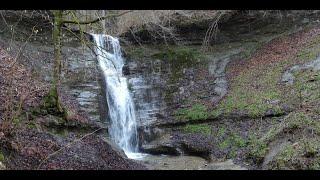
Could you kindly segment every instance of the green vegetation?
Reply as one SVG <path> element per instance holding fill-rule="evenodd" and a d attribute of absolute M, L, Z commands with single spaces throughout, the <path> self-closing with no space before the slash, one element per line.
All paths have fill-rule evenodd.
<path fill-rule="evenodd" d="M 298 58 L 302 60 L 313 60 L 317 58 L 318 54 L 318 52 L 317 52 L 312 49 L 305 49 L 301 50 L 297 55 L 297 59 Z"/>
<path fill-rule="evenodd" d="M 311 81 L 320 79 L 320 75 L 314 72 L 312 76 L 311 72 L 300 72 L 296 74 L 296 77 L 301 77 L 305 79 L 300 82 L 301 86 L 299 87 L 299 82 L 293 87 L 284 87 L 278 84 L 284 71 L 296 64 L 301 64 L 316 59 L 320 52 L 320 36 L 318 36 L 306 44 L 305 47 L 299 50 L 297 54 L 291 57 L 264 65 L 260 66 L 258 65 L 240 73 L 231 80 L 228 94 L 223 101 L 221 101 L 217 108 L 212 111 L 211 116 L 216 117 L 222 114 L 230 114 L 231 112 L 235 112 L 248 115 L 250 117 L 254 118 L 264 116 L 267 110 L 271 110 L 278 115 L 282 113 L 281 105 L 285 103 L 295 105 L 300 104 L 299 93 L 303 95 L 304 94 L 305 101 L 310 101 L 310 99 L 319 99 L 319 92 L 315 89 L 319 89 L 319 84 L 305 83 L 310 80 L 310 77 L 314 77 Z M 308 96 L 307 90 L 310 89 L 311 96 Z M 290 93 L 292 89 L 295 89 L 294 93 Z"/>
<path fill-rule="evenodd" d="M 291 161 L 292 161 L 293 157 L 295 156 L 296 152 L 292 145 L 288 145 L 279 153 L 278 153 L 274 160 L 275 164 L 273 168 L 280 169 L 286 169 L 289 167 L 286 164 Z"/>
<path fill-rule="evenodd" d="M 250 136 L 249 137 L 248 143 L 249 145 L 249 151 L 247 155 L 247 156 L 249 159 L 253 159 L 255 162 L 259 164 L 262 163 L 264 158 L 268 151 L 268 147 L 267 143 L 259 139 L 258 139 L 256 135 L 252 135 Z"/>
<path fill-rule="evenodd" d="M 310 138 L 308 139 L 304 138 L 292 144 L 290 144 L 286 145 L 279 153 L 278 152 L 272 161 L 269 165 L 270 168 L 275 169 L 312 169 L 319 170 L 320 166 L 320 160 L 318 151 L 320 147 L 320 141 L 316 138 Z"/>
<path fill-rule="evenodd" d="M 184 68 L 195 67 L 199 65 L 203 62 L 206 62 L 206 57 L 198 48 L 194 48 L 185 46 L 167 46 L 163 47 L 159 47 L 160 51 L 161 52 L 155 53 L 150 57 L 157 59 L 160 59 L 170 64 L 171 70 L 171 76 L 169 80 L 169 83 L 174 83 L 178 81 L 183 75 L 182 71 Z"/>
<path fill-rule="evenodd" d="M 319 70 L 318 72 L 310 70 L 305 70 L 297 72 L 294 73 L 295 81 L 291 88 L 294 90 L 295 101 L 298 103 L 295 103 L 301 107 L 308 104 L 311 105 L 315 105 L 319 102 L 320 96 L 320 88 L 319 90 L 320 84 L 320 74 Z"/>
<path fill-rule="evenodd" d="M 206 135 L 210 135 L 211 133 L 211 129 L 209 125 L 205 124 L 200 124 L 192 125 L 194 124 L 190 124 L 186 125 L 183 129 L 185 132 L 190 133 L 200 133 Z"/>
<path fill-rule="evenodd" d="M 228 149 L 228 153 L 227 156 L 231 158 L 232 158 L 236 157 L 237 153 L 238 152 L 240 148 L 242 148 L 246 147 L 247 143 L 247 141 L 237 134 L 232 132 L 230 135 L 226 136 L 226 137 L 223 141 L 218 144 L 219 149 L 224 150 Z M 220 129 L 219 128 L 218 135 L 220 134 L 223 135 L 225 130 L 224 128 Z"/>
<path fill-rule="evenodd" d="M 27 123 L 27 127 L 30 129 L 37 129 L 37 127 L 36 123 L 31 121 L 32 122 L 29 122 Z"/>
<path fill-rule="evenodd" d="M 264 115 L 267 110 L 271 109 L 278 113 L 282 113 L 281 109 L 279 105 L 270 103 L 270 102 L 275 101 L 279 101 L 281 98 L 281 93 L 277 86 L 278 80 L 282 73 L 282 67 L 275 65 L 274 68 L 263 71 L 259 69 L 248 72 L 242 73 L 234 79 L 229 93 L 223 101 L 219 104 L 218 108 L 213 110 L 211 114 L 215 115 L 223 113 L 227 114 L 235 111 L 240 112 L 247 113 L 251 117 L 259 117 Z M 254 79 L 259 75 L 259 80 Z"/>
<path fill-rule="evenodd" d="M 281 123 L 275 126 L 268 131 L 261 139 L 263 141 L 267 143 L 268 143 L 274 140 L 276 137 L 281 135 L 284 131 L 288 131 L 291 130 L 291 131 L 299 129 L 310 128 L 314 131 L 312 132 L 319 133 L 320 136 L 320 122 L 315 121 L 312 119 L 306 114 L 302 112 L 292 112 L 285 117 Z"/>
<path fill-rule="evenodd" d="M 225 127 L 221 127 L 221 129 L 220 127 L 217 133 L 217 137 L 221 137 L 225 135 L 226 131 Z"/>
<path fill-rule="evenodd" d="M 231 138 L 233 143 L 235 146 L 240 148 L 245 147 L 247 143 L 243 138 L 238 135 L 234 134 L 232 134 Z"/>
<path fill-rule="evenodd" d="M 296 137 L 294 143 L 286 145 L 274 158 L 268 166 L 273 169 L 320 169 L 320 160 L 318 152 L 320 145 L 319 139 L 320 133 L 320 123 L 317 118 L 319 114 L 318 108 L 320 97 L 320 90 L 319 71 L 314 71 L 310 69 L 303 70 L 300 70 L 293 73 L 294 77 L 294 85 L 288 85 L 287 93 L 284 96 L 288 103 L 296 106 L 297 110 L 285 117 L 283 121 L 278 125 L 270 129 L 270 131 L 261 138 L 261 141 L 267 144 L 289 132 L 294 137 Z M 320 38 L 316 37 L 305 49 L 303 49 L 298 53 L 297 58 L 302 64 L 308 61 L 315 60 L 319 54 L 320 50 Z"/>
<path fill-rule="evenodd" d="M 225 139 L 218 145 L 220 149 L 225 149 L 229 147 L 241 148 L 246 146 L 247 142 L 240 136 L 234 133 L 232 133 Z"/>
<path fill-rule="evenodd" d="M 55 90 L 51 88 L 48 94 L 48 96 L 47 94 L 44 98 L 43 105 L 43 107 L 47 109 L 57 109 L 57 97 L 58 95 L 56 90 L 55 92 Z"/>
<path fill-rule="evenodd" d="M 166 47 L 161 49 L 161 52 L 154 54 L 152 57 L 164 60 L 168 60 L 170 62 L 174 64 L 178 64 L 184 66 L 182 65 L 187 65 L 191 63 L 194 64 L 194 62 L 198 62 L 202 59 L 206 59 L 205 58 L 201 52 L 198 49 L 189 47 L 181 46 L 175 46 L 173 47 Z"/>
<path fill-rule="evenodd" d="M 19 117 L 14 117 L 12 121 L 13 125 L 17 125 L 20 124 L 21 121 Z"/>
<path fill-rule="evenodd" d="M 220 149 L 224 149 L 228 148 L 231 144 L 231 143 L 230 139 L 227 139 L 225 140 L 220 143 L 218 144 L 220 145 L 218 145 Z"/>
<path fill-rule="evenodd" d="M 60 106 L 62 105 L 56 101 L 58 100 L 57 96 L 58 96 L 56 91 L 55 90 L 51 88 L 48 94 L 45 96 L 44 97 L 41 104 L 37 107 L 32 108 L 31 111 L 31 115 L 34 116 L 45 115 L 49 114 L 61 117 L 65 116 L 65 117 L 67 116 L 63 114 L 66 113 L 67 113 L 67 109 L 59 110 L 59 108 L 62 109 Z M 58 106 L 57 104 L 58 104 L 60 105 Z"/>
<path fill-rule="evenodd" d="M 214 110 L 210 112 L 209 116 L 212 118 L 217 118 L 223 114 L 222 110 L 220 109 L 214 109 Z"/>
<path fill-rule="evenodd" d="M 141 46 L 135 47 L 131 46 L 126 48 L 127 55 L 131 58 L 136 58 L 140 59 L 144 57 L 150 57 L 153 59 L 158 59 L 170 62 L 173 66 L 177 65 L 181 66 L 188 65 L 193 65 L 201 61 L 206 60 L 206 56 L 205 56 L 204 52 L 200 51 L 197 47 L 186 46 L 170 45 L 166 45 L 168 46 L 147 47 L 147 46 L 143 47 Z"/>
<path fill-rule="evenodd" d="M 315 157 L 313 162 L 312 163 L 309 167 L 310 170 L 320 170 L 320 158 L 319 157 Z"/>
<path fill-rule="evenodd" d="M 5 158 L 1 150 L 0 152 L 0 162 L 4 162 Z"/>
<path fill-rule="evenodd" d="M 208 114 L 207 107 L 204 105 L 200 104 L 196 104 L 191 107 L 192 108 L 186 109 L 178 109 L 180 110 L 176 111 L 176 114 L 175 114 L 178 119 L 198 120 L 200 120 L 207 119 L 209 115 Z"/>
<path fill-rule="evenodd" d="M 298 52 L 297 57 L 300 60 L 304 61 L 308 61 L 316 59 L 320 52 L 320 36 L 317 36 L 308 43 L 303 49 Z"/>
<path fill-rule="evenodd" d="M 313 136 L 320 136 L 320 122 L 311 118 L 309 115 L 303 112 L 292 112 L 284 118 L 282 122 L 278 124 L 273 127 L 265 134 L 261 138 L 257 138 L 257 136 L 250 136 L 249 141 L 249 147 L 248 158 L 253 159 L 257 164 L 262 163 L 263 159 L 267 153 L 269 149 L 269 143 L 273 142 L 278 138 L 283 136 L 288 133 L 292 134 L 298 138 L 300 136 L 307 137 L 310 132 L 312 132 Z M 292 149 L 291 145 L 289 145 L 280 152 L 279 152 L 272 165 L 272 168 L 276 168 L 283 169 L 286 167 L 288 167 L 286 163 L 295 159 L 299 158 L 308 154 L 309 157 L 318 154 L 316 150 L 320 148 L 320 142 L 311 139 L 302 138 L 302 140 L 298 139 L 296 144 L 300 144 L 299 148 Z M 302 163 L 300 162 L 295 164 Z"/>

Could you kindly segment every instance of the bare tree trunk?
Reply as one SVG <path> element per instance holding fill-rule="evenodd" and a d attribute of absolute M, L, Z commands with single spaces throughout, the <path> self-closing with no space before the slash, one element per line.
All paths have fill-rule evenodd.
<path fill-rule="evenodd" d="M 103 28 L 103 34 L 106 34 L 106 19 L 101 21 Z M 102 10 L 103 17 L 104 16 L 106 16 L 106 10 Z"/>
<path fill-rule="evenodd" d="M 61 39 L 61 31 L 63 23 L 63 10 L 53 10 L 54 19 L 53 34 L 54 54 L 54 65 L 53 78 L 51 90 L 50 95 L 54 98 L 59 110 L 61 110 L 58 99 L 58 87 L 60 84 L 61 79 L 62 59 L 61 46 L 62 48 Z"/>

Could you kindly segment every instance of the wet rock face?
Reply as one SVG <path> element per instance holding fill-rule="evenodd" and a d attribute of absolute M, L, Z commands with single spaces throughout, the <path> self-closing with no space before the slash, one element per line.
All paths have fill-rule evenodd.
<path fill-rule="evenodd" d="M 178 109 L 192 107 L 195 103 L 205 104 L 209 106 L 216 104 L 226 95 L 228 87 L 227 77 L 225 71 L 228 63 L 232 61 L 234 56 L 242 52 L 238 49 L 208 57 L 208 60 L 205 60 L 200 63 L 196 61 L 188 66 L 180 67 L 163 59 L 159 59 L 150 57 L 146 57 L 139 59 L 126 58 L 126 62 L 124 70 L 129 82 L 129 88 L 131 91 L 135 105 L 137 118 L 139 126 L 139 143 L 141 151 L 153 154 L 169 154 L 176 155 L 181 153 L 179 149 L 184 148 L 185 152 L 198 155 L 209 159 L 210 153 L 207 148 L 204 150 L 194 149 L 198 147 L 189 144 L 180 142 L 177 144 L 166 142 L 163 138 L 164 130 L 156 127 L 159 125 L 174 124 L 183 121 L 176 118 L 175 114 Z M 155 143 L 153 140 L 158 140 L 161 142 Z"/>
<path fill-rule="evenodd" d="M 127 59 L 127 62 L 124 68 L 128 78 L 129 84 L 129 89 L 131 90 L 135 104 L 137 116 L 141 126 L 148 126 L 159 122 L 166 121 L 171 118 L 170 114 L 175 106 L 179 105 L 179 101 L 184 97 L 182 96 L 187 96 L 189 91 L 188 86 L 196 84 L 190 80 L 194 77 L 194 71 L 192 68 L 184 70 L 185 75 L 183 75 L 189 79 L 181 78 L 181 85 L 176 82 L 172 82 L 170 79 L 172 75 L 173 71 L 170 64 L 162 60 L 156 59 L 143 59 L 139 60 L 133 59 Z M 174 96 L 181 96 L 181 98 L 174 98 Z"/>
<path fill-rule="evenodd" d="M 170 123 L 178 121 L 175 116 L 175 112 L 180 108 L 187 108 L 191 107 L 195 104 L 204 104 L 209 107 L 218 103 L 227 93 L 228 83 L 225 71 L 229 62 L 242 52 L 241 48 L 237 48 L 230 51 L 227 50 L 223 52 L 206 56 L 199 60 L 193 60 L 188 64 L 180 64 L 176 62 L 169 62 L 166 58 L 158 59 L 153 57 L 129 58 L 131 57 L 126 58 L 126 63 L 123 70 L 128 78 L 130 88 L 135 103 L 137 119 L 139 120 L 139 124 L 144 127 L 153 125 Z"/>
<path fill-rule="evenodd" d="M 136 113 L 137 118 L 141 126 L 147 126 L 156 122 L 160 120 L 165 119 L 167 114 L 165 110 L 167 106 L 164 97 L 165 94 L 164 89 L 166 85 L 166 79 L 164 78 L 162 73 L 157 70 L 157 64 L 151 61 L 140 62 L 128 59 L 124 68 L 128 78 L 129 89 L 131 92 L 135 103 Z"/>
<path fill-rule="evenodd" d="M 217 104 L 227 93 L 228 88 L 228 84 L 226 74 L 226 68 L 228 64 L 232 59 L 231 56 L 241 53 L 239 49 L 235 49 L 235 50 L 224 56 L 216 58 L 213 58 L 213 60 L 211 60 L 208 66 L 209 70 L 209 73 L 215 77 L 215 79 L 213 85 L 213 92 L 214 94 L 212 98 L 212 103 Z"/>
<path fill-rule="evenodd" d="M 107 111 L 106 102 L 104 94 L 104 83 L 99 67 L 98 67 L 96 58 L 92 51 L 86 47 L 76 46 L 71 48 L 69 47 L 65 47 L 64 51 L 66 55 L 67 61 L 68 70 L 65 74 L 65 83 L 67 93 L 71 95 L 76 98 L 80 105 L 81 110 L 86 111 L 89 117 L 92 121 L 105 122 L 107 117 Z"/>

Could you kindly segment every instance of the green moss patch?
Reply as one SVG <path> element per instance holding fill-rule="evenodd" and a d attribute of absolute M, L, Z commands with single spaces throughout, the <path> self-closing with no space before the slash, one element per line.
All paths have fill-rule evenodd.
<path fill-rule="evenodd" d="M 189 108 L 190 109 L 186 108 L 177 110 L 175 114 L 178 119 L 198 120 L 200 120 L 207 119 L 209 116 L 208 111 L 206 106 L 201 104 L 196 104 Z"/>
<path fill-rule="evenodd" d="M 233 146 L 237 148 L 245 147 L 247 142 L 240 136 L 234 133 L 230 133 L 232 134 L 226 137 L 228 138 L 225 139 L 218 145 L 220 149 L 225 149 L 231 146 Z"/>
<path fill-rule="evenodd" d="M 207 59 L 205 54 L 198 49 L 200 48 L 195 48 L 187 46 L 166 46 L 164 47 L 160 47 L 158 53 L 154 53 L 151 57 L 154 59 L 159 59 L 169 64 L 170 64 L 171 70 L 171 75 L 169 81 L 169 83 L 176 83 L 182 76 L 183 78 L 183 72 L 181 71 L 185 68 L 196 67 L 206 62 Z"/>
<path fill-rule="evenodd" d="M 3 155 L 2 151 L 0 151 L 0 162 L 4 162 L 5 158 L 4 153 Z"/>
<path fill-rule="evenodd" d="M 248 114 L 251 117 L 257 117 L 264 116 L 265 112 L 270 109 L 278 113 L 282 113 L 279 104 L 273 104 L 272 102 L 280 101 L 281 97 L 281 93 L 277 85 L 278 81 L 281 76 L 283 67 L 279 64 L 275 64 L 271 69 L 257 69 L 250 72 L 245 72 L 234 78 L 234 79 L 231 83 L 231 87 L 228 95 L 222 101 L 218 106 L 211 114 L 215 115 L 223 113 L 228 114 L 232 112 L 240 112 Z"/>
<path fill-rule="evenodd" d="M 221 150 L 227 150 L 227 157 L 230 158 L 235 158 L 240 149 L 246 147 L 248 142 L 246 142 L 248 141 L 237 134 L 232 132 L 230 135 L 226 136 L 225 137 L 218 145 L 218 148 Z M 219 135 L 219 132 L 218 133 Z"/>
<path fill-rule="evenodd" d="M 268 144 L 262 140 L 258 139 L 256 135 L 251 135 L 248 140 L 249 147 L 248 145 L 249 150 L 247 154 L 247 158 L 248 158 L 254 161 L 254 163 L 260 164 L 264 161 L 263 160 L 269 149 L 268 146 Z"/>
<path fill-rule="evenodd" d="M 183 128 L 184 132 L 189 133 L 200 133 L 205 135 L 209 135 L 213 132 L 210 131 L 212 131 L 209 125 L 205 124 L 200 124 L 192 125 L 194 124 L 191 124 L 187 125 Z"/>

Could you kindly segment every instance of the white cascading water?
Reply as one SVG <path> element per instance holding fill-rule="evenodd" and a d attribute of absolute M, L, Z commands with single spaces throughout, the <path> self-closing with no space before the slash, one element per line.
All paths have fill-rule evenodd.
<path fill-rule="evenodd" d="M 106 85 L 106 91 L 107 103 L 109 110 L 109 116 L 111 121 L 111 125 L 109 128 L 110 135 L 114 142 L 122 149 L 123 149 L 128 158 L 137 159 L 142 158 L 144 154 L 138 153 L 138 146 L 137 125 L 135 111 L 133 102 L 129 91 L 126 77 L 124 77 L 122 73 L 122 69 L 124 65 L 124 61 L 122 57 L 119 40 L 109 35 L 99 34 L 92 34 L 94 40 L 96 44 L 95 50 L 99 64 L 104 74 Z"/>

